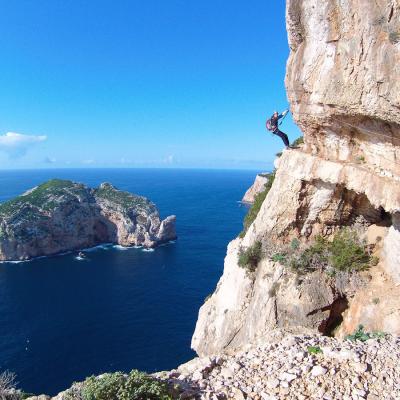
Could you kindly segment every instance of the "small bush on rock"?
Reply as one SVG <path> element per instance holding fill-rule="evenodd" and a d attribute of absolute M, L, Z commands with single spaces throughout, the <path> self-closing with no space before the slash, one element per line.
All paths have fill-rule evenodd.
<path fill-rule="evenodd" d="M 293 147 L 297 147 L 302 144 L 304 143 L 304 139 L 303 136 L 301 136 L 299 137 L 292 142 L 291 146 Z"/>
<path fill-rule="evenodd" d="M 286 260 L 287 255 L 284 253 L 276 253 L 271 256 L 271 260 L 274 262 L 277 262 L 285 266 Z"/>
<path fill-rule="evenodd" d="M 357 329 L 354 333 L 355 334 L 348 335 L 347 334 L 346 339 L 352 341 L 356 341 L 358 340 L 364 342 L 370 339 L 377 338 L 382 338 L 386 336 L 387 335 L 383 332 L 373 332 L 369 333 L 364 331 L 364 327 L 363 325 L 359 325 Z"/>
<path fill-rule="evenodd" d="M 249 272 L 254 272 L 257 268 L 258 264 L 262 257 L 262 245 L 260 241 L 257 241 L 251 246 L 245 250 L 240 249 L 239 254 L 238 265 L 243 268 L 245 268 Z"/>
<path fill-rule="evenodd" d="M 348 270 L 355 271 L 363 270 L 368 268 L 372 259 L 370 255 L 365 250 L 355 231 L 352 231 L 348 229 L 341 229 L 334 237 L 329 246 L 330 255 L 329 260 L 333 268 L 340 271 Z"/>
<path fill-rule="evenodd" d="M 288 251 L 286 266 L 290 266 L 293 270 L 302 273 L 310 272 L 319 269 L 326 270 L 329 274 L 333 276 L 340 272 L 355 272 L 364 270 L 377 263 L 378 259 L 372 256 L 366 251 L 365 244 L 360 240 L 356 231 L 344 227 L 333 236 L 332 242 L 318 235 L 312 244 L 307 247 L 294 250 L 292 246 Z"/>
<path fill-rule="evenodd" d="M 84 381 L 81 388 L 81 398 L 84 400 L 172 400 L 172 396 L 170 396 L 167 385 L 142 372 L 133 369 L 128 376 L 120 372 L 111 373 L 107 373 L 97 377 L 93 375 Z"/>
<path fill-rule="evenodd" d="M 328 263 L 328 242 L 321 236 L 317 236 L 313 244 L 306 248 L 298 251 L 294 251 L 292 255 L 289 259 L 288 263 L 291 268 L 296 271 L 302 273 L 310 272 L 317 269 L 323 269 L 327 267 Z"/>
<path fill-rule="evenodd" d="M 84 382 L 82 388 L 82 398 L 85 400 L 107 400 L 118 399 L 118 393 L 121 387 L 123 387 L 126 378 L 125 378 L 123 374 L 119 372 L 113 373 L 107 373 L 100 376 L 92 376 L 87 378 Z"/>
<path fill-rule="evenodd" d="M 323 353 L 322 349 L 318 346 L 308 346 L 307 349 L 308 353 L 314 355 Z"/>
<path fill-rule="evenodd" d="M 22 393 L 16 389 L 17 382 L 16 381 L 16 375 L 9 371 L 5 371 L 0 374 L 0 400 L 20 400 L 22 397 Z"/>
<path fill-rule="evenodd" d="M 153 378 L 148 375 L 134 369 L 128 376 L 124 385 L 123 390 L 120 391 L 118 399 L 121 400 L 168 400 L 173 398 L 168 394 L 168 390 L 167 385 L 160 382 Z"/>

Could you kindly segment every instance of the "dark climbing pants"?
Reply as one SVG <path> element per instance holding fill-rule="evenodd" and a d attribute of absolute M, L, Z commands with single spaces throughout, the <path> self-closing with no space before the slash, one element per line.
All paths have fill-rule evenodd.
<path fill-rule="evenodd" d="M 288 136 L 283 132 L 278 129 L 272 133 L 280 137 L 284 143 L 286 145 L 284 146 L 289 146 L 289 143 Z"/>

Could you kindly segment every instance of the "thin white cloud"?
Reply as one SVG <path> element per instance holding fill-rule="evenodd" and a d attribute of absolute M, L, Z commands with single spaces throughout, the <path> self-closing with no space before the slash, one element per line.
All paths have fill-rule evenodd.
<path fill-rule="evenodd" d="M 0 136 L 0 150 L 8 154 L 12 158 L 17 158 L 25 155 L 28 150 L 33 146 L 37 144 L 46 140 L 48 138 L 45 136 L 38 136 L 28 135 L 12 132 L 8 132 L 5 134 Z"/>
<path fill-rule="evenodd" d="M 48 156 L 44 159 L 44 163 L 48 164 L 52 164 L 56 163 L 57 160 L 54 158 Z"/>
<path fill-rule="evenodd" d="M 95 164 L 96 161 L 93 159 L 85 159 L 87 160 L 82 160 L 83 165 L 84 164 L 89 165 Z"/>
<path fill-rule="evenodd" d="M 120 164 L 132 164 L 132 161 L 129 159 L 124 158 L 126 157 L 122 157 L 120 160 Z"/>
<path fill-rule="evenodd" d="M 175 163 L 176 159 L 175 161 L 175 156 L 173 155 L 169 155 L 162 161 L 166 164 L 171 164 Z"/>

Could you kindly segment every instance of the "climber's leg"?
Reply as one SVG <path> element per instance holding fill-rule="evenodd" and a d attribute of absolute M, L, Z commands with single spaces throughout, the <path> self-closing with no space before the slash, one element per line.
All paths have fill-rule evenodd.
<path fill-rule="evenodd" d="M 273 133 L 281 138 L 287 148 L 290 147 L 289 144 L 288 136 L 283 132 L 278 129 L 277 130 L 273 132 Z"/>

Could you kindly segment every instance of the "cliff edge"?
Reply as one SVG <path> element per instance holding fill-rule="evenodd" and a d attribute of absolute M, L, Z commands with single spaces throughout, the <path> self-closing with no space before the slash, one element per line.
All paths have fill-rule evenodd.
<path fill-rule="evenodd" d="M 294 118 L 304 134 L 304 143 L 299 149 L 286 151 L 277 159 L 275 180 L 255 219 L 242 238 L 238 238 L 229 244 L 222 276 L 214 293 L 201 308 L 191 346 L 202 356 L 235 349 L 261 340 L 278 327 L 296 333 L 312 332 L 340 336 L 353 332 L 360 323 L 368 329 L 400 334 L 400 162 L 400 5 L 398 1 L 384 0 L 369 2 L 350 0 L 345 2 L 308 0 L 288 0 L 286 16 L 290 50 L 286 76 L 286 89 Z"/>
<path fill-rule="evenodd" d="M 102 183 L 98 189 L 90 189 L 85 185 L 66 180 L 54 179 L 40 185 L 15 198 L 0 205 L 0 261 L 25 260 L 40 256 L 52 255 L 67 251 L 81 249 L 104 243 L 114 243 L 126 246 L 140 245 L 146 247 L 153 247 L 176 238 L 175 216 L 171 216 L 161 221 L 156 206 L 146 198 L 118 190 L 109 183 Z"/>

